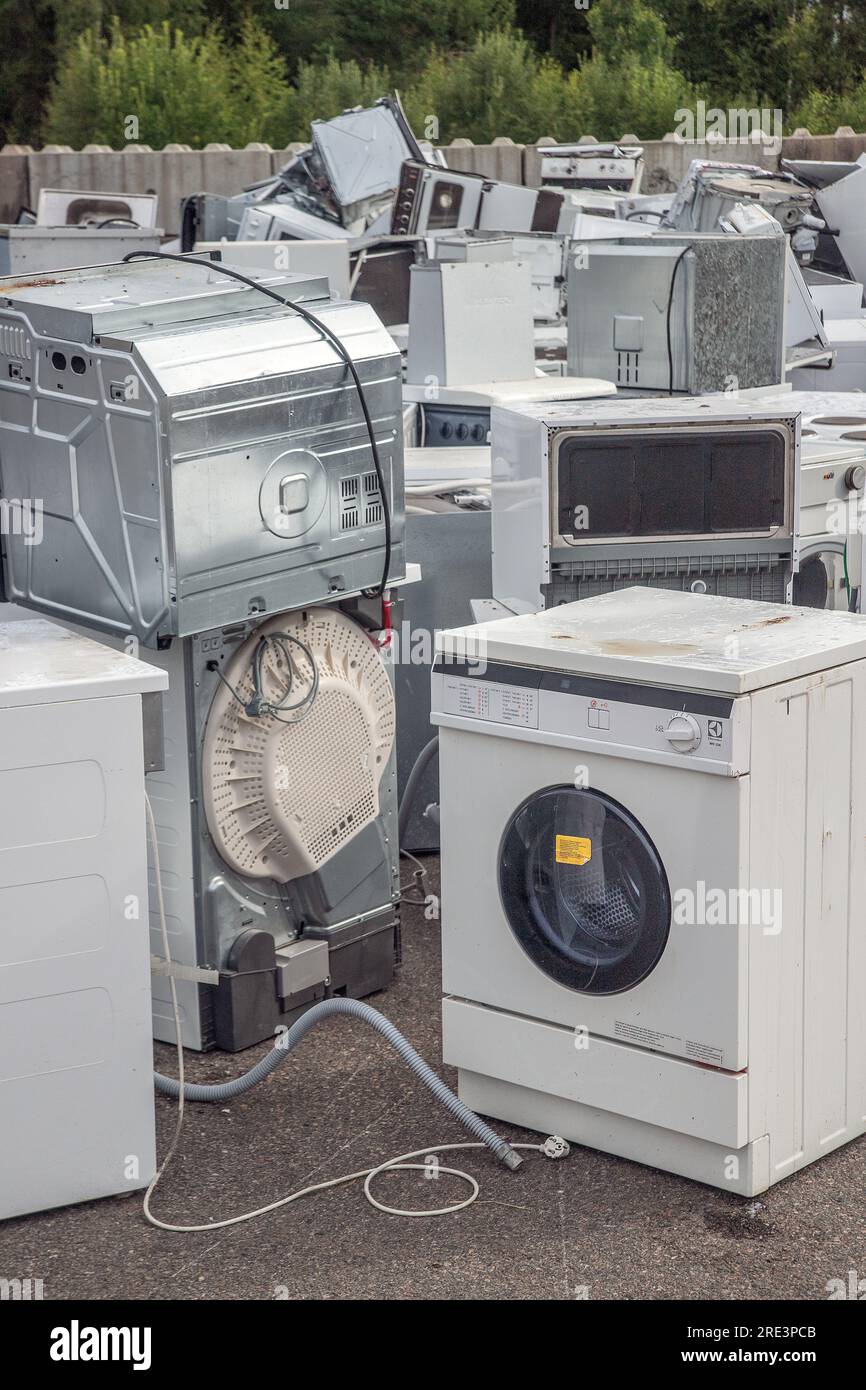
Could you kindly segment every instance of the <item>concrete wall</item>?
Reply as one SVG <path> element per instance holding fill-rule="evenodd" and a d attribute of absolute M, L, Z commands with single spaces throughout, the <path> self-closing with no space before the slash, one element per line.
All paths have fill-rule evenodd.
<path fill-rule="evenodd" d="M 259 144 L 235 150 L 223 145 L 210 145 L 201 150 L 175 144 L 160 151 L 132 145 L 118 151 L 94 145 L 79 151 L 51 145 L 38 152 L 23 146 L 6 146 L 0 153 L 0 222 L 14 220 L 22 206 L 35 206 L 41 187 L 124 192 L 155 192 L 159 199 L 159 222 L 168 235 L 178 234 L 180 206 L 183 198 L 197 191 L 231 194 L 276 172 L 300 146 L 278 151 Z M 866 148 L 866 135 L 843 127 L 835 135 L 815 136 L 800 130 L 780 142 L 688 143 L 674 135 L 646 142 L 630 134 L 623 139 L 644 144 L 646 165 L 644 191 L 668 191 L 678 184 L 693 158 L 755 163 L 769 169 L 777 169 L 779 156 L 831 160 L 855 160 Z M 525 147 L 505 138 L 480 146 L 461 139 L 442 149 L 450 167 L 506 181 L 537 186 L 539 179 L 538 145 L 554 143 L 545 138 Z"/>
<path fill-rule="evenodd" d="M 272 175 L 288 161 L 295 147 L 275 151 L 263 144 L 235 150 L 223 145 L 210 145 L 199 151 L 177 144 L 156 152 L 145 146 L 129 146 L 117 152 L 104 147 L 90 146 L 79 152 L 51 145 L 37 152 L 8 147 L 0 152 L 0 221 L 14 220 L 21 205 L 35 208 L 41 188 L 75 189 L 125 193 L 145 192 L 158 194 L 158 223 L 168 234 L 177 235 L 182 199 L 199 190 L 230 195 Z"/>

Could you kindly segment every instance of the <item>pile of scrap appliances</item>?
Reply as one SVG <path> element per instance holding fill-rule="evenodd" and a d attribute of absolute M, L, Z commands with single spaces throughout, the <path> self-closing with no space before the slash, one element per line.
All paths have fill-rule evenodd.
<path fill-rule="evenodd" d="M 0 720 L 0 898 L 13 928 L 0 936 L 5 1032 L 0 1127 L 20 1140 L 0 1155 L 0 1217 L 144 1187 L 147 1219 L 179 1232 L 155 1214 L 154 1090 L 180 1102 L 227 1103 L 267 1078 L 318 1022 L 343 1013 L 376 1030 L 471 1139 L 429 1143 L 356 1174 L 374 1206 L 378 1173 L 456 1148 L 486 1148 L 513 1170 L 526 1152 L 561 1160 L 574 1140 L 752 1196 L 865 1128 L 864 1040 L 835 1026 L 866 988 L 863 924 L 845 924 L 863 890 L 860 783 L 865 617 L 861 616 L 866 475 L 866 156 L 851 164 L 783 161 L 780 170 L 696 159 L 673 191 L 643 193 L 644 151 L 636 143 L 540 146 L 536 188 L 453 169 L 414 137 L 396 98 L 312 124 L 312 141 L 273 176 L 235 195 L 188 194 L 175 241 L 160 232 L 154 195 L 50 189 L 0 233 Z M 386 992 L 401 961 L 401 904 L 438 914 L 421 854 L 442 851 L 444 1060 L 458 1069 L 456 1095 L 367 997 Z M 670 896 L 686 884 L 719 883 L 748 898 L 769 861 L 795 910 L 824 834 L 808 789 L 824 778 L 817 800 L 838 816 L 833 872 L 850 883 L 831 910 L 816 891 L 796 929 L 778 937 L 679 925 Z M 276 1045 L 232 1082 L 187 1084 L 182 1048 L 239 1052 L 276 1037 Z M 176 1075 L 153 1073 L 152 1038 L 177 1046 Z M 537 1142 L 514 1145 L 478 1113 L 539 1132 Z M 587 1062 L 574 1066 L 576 1027 L 590 1031 Z M 77 1149 L 57 1165 L 59 1136 L 76 1133 Z M 801 737 L 804 781 L 786 782 Z M 148 902 L 137 931 L 123 903 Z M 706 835 L 675 834 L 707 815 Z M 746 1007 L 745 970 L 761 987 Z"/>

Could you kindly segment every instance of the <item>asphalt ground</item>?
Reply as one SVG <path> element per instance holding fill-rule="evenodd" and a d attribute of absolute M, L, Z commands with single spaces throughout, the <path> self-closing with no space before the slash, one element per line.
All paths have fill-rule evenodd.
<path fill-rule="evenodd" d="M 508 1172 L 485 1153 L 454 1158 L 482 1184 L 479 1200 L 456 1215 L 412 1221 L 380 1213 L 365 1201 L 359 1183 L 315 1195 L 247 1224 L 185 1236 L 153 1229 L 141 1215 L 141 1194 L 58 1209 L 0 1224 L 0 1278 L 42 1278 L 45 1299 L 573 1300 L 828 1299 L 828 1281 L 866 1276 L 866 1138 L 830 1155 L 756 1199 L 745 1199 L 579 1146 L 560 1163 L 532 1155 L 517 1174 Z M 205 1224 L 269 1202 L 299 1187 L 376 1164 L 400 1153 L 462 1140 L 464 1133 L 396 1059 L 384 1040 L 356 1020 L 337 1018 L 320 1025 L 262 1086 L 226 1106 L 189 1105 L 178 1153 L 153 1202 L 157 1216 L 179 1224 Z M 393 987 L 370 1001 L 388 1015 L 435 1068 L 440 1060 L 439 928 L 417 907 L 404 908 L 403 963 Z M 433 1184 L 421 1173 L 395 1173 L 378 1178 L 375 1191 L 388 1205 L 442 1205 L 465 1196 L 464 1186 L 444 1174 Z M 266 1050 L 264 1045 L 240 1055 L 186 1054 L 188 1079 L 213 1082 L 238 1075 Z M 157 1096 L 158 1149 L 163 1153 L 175 1127 L 175 1103 Z M 157 1067 L 175 1073 L 174 1049 L 157 1044 Z M 438 861 L 429 858 L 430 888 L 436 892 Z M 512 1139 L 538 1137 L 507 1128 Z"/>

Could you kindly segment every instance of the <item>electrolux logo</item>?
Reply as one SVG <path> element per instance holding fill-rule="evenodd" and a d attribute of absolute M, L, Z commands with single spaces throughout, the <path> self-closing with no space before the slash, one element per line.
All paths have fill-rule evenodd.
<path fill-rule="evenodd" d="M 82 1326 L 78 1320 L 72 1320 L 68 1327 L 55 1327 L 51 1333 L 50 1358 L 55 1361 L 76 1362 L 120 1361 L 133 1363 L 133 1370 L 150 1370 L 152 1329 L 148 1327 L 106 1327 Z"/>

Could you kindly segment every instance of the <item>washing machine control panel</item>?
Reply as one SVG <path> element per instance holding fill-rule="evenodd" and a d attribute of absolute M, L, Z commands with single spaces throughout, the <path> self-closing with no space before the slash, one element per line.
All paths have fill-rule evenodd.
<path fill-rule="evenodd" d="M 720 771 L 745 771 L 747 762 L 747 721 L 741 720 L 735 759 L 734 697 L 674 690 L 490 663 L 477 666 L 442 662 L 434 670 L 433 712 L 445 717 L 524 729 L 609 749 L 636 752 L 664 761 L 709 763 Z"/>

